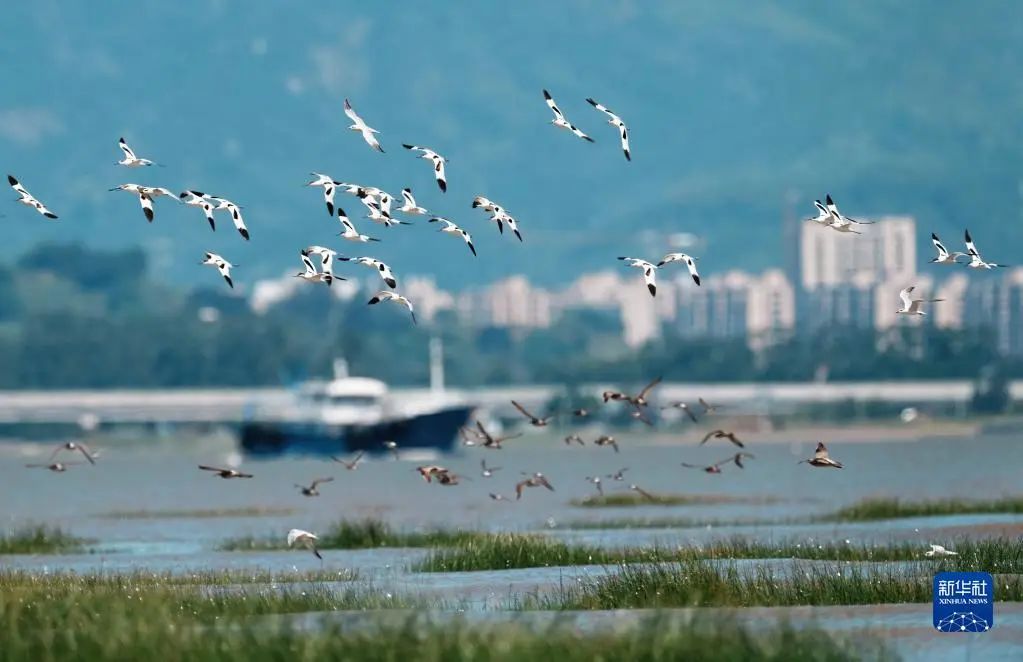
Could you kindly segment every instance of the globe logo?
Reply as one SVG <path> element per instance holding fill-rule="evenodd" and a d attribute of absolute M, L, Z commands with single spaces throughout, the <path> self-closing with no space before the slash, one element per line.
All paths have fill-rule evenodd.
<path fill-rule="evenodd" d="M 937 623 L 936 628 L 939 631 L 948 633 L 959 632 L 984 632 L 990 629 L 988 621 L 972 612 L 955 612 L 943 618 Z"/>

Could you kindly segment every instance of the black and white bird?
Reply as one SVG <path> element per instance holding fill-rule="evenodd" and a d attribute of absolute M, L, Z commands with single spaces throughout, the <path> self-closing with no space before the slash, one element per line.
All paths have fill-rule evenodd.
<path fill-rule="evenodd" d="M 221 255 L 209 252 L 205 252 L 204 260 L 200 263 L 203 265 L 215 266 L 228 285 L 233 289 L 233 282 L 230 273 L 234 265 L 225 260 Z"/>
<path fill-rule="evenodd" d="M 843 466 L 840 462 L 831 459 L 828 450 L 823 442 L 819 442 L 817 446 L 813 457 L 799 461 L 798 464 L 807 463 L 815 467 L 836 468 L 842 470 Z"/>
<path fill-rule="evenodd" d="M 369 127 L 364 121 L 353 109 L 347 97 L 344 101 L 344 112 L 351 120 L 354 123 L 348 127 L 350 130 L 360 132 L 364 140 L 370 147 L 382 153 L 385 153 L 375 134 L 380 133 L 375 129 Z"/>
<path fill-rule="evenodd" d="M 472 208 L 482 208 L 483 211 L 490 213 L 504 210 L 502 207 L 484 196 L 476 196 L 473 201 Z"/>
<path fill-rule="evenodd" d="M 241 478 L 245 479 L 254 478 L 253 474 L 242 472 L 233 468 L 226 468 L 207 465 L 198 465 L 199 469 L 212 472 L 222 479 L 230 479 Z"/>
<path fill-rule="evenodd" d="M 976 247 L 968 230 L 965 230 L 965 241 L 968 253 L 972 261 L 967 266 L 974 269 L 989 269 L 1004 267 L 1008 265 L 984 261 L 980 255 Z"/>
<path fill-rule="evenodd" d="M 342 208 L 338 208 L 338 218 L 344 230 L 339 236 L 348 241 L 360 243 L 373 242 L 378 242 L 381 240 L 358 233 L 354 225 L 346 215 Z"/>
<path fill-rule="evenodd" d="M 89 463 L 95 465 L 96 454 L 92 453 L 86 445 L 80 442 L 72 441 L 68 441 L 55 448 L 49 459 L 51 462 L 61 453 L 65 451 L 78 452 L 82 454 Z"/>
<path fill-rule="evenodd" d="M 910 286 L 901 291 L 899 296 L 902 302 L 902 307 L 895 313 L 902 314 L 920 316 L 924 316 L 928 314 L 921 309 L 923 303 L 940 302 L 944 299 L 916 299 L 912 298 L 912 293 L 916 287 Z"/>
<path fill-rule="evenodd" d="M 602 484 L 602 480 L 600 476 L 586 476 L 585 480 L 593 484 L 597 491 L 599 496 L 604 496 L 604 493 Z"/>
<path fill-rule="evenodd" d="M 520 241 L 522 240 L 521 234 L 518 232 L 516 220 L 508 214 L 502 206 L 483 196 L 476 196 L 473 201 L 472 208 L 479 208 L 486 212 L 491 214 L 490 220 L 496 223 L 500 234 L 503 234 L 504 224 L 507 222 Z"/>
<path fill-rule="evenodd" d="M 145 217 L 150 224 L 154 219 L 154 200 L 159 197 L 163 196 L 167 196 L 179 203 L 180 201 L 179 197 L 167 189 L 162 187 L 148 187 L 131 183 L 120 185 L 108 190 L 113 191 L 126 191 L 137 195 Z"/>
<path fill-rule="evenodd" d="M 430 161 L 433 165 L 434 173 L 438 186 L 442 192 L 446 192 L 447 186 L 445 171 L 446 159 L 433 150 L 425 147 L 407 144 L 402 144 L 406 149 L 421 152 L 420 158 Z"/>
<path fill-rule="evenodd" d="M 656 272 L 657 266 L 648 261 L 637 258 L 627 257 L 619 257 L 618 259 L 627 262 L 628 266 L 637 268 L 642 270 L 647 288 L 652 296 L 656 296 Z"/>
<path fill-rule="evenodd" d="M 692 278 L 696 285 L 698 286 L 702 283 L 695 263 L 698 258 L 694 258 L 684 253 L 676 253 L 666 254 L 656 266 L 660 267 L 671 262 L 682 261 L 685 263 Z"/>
<path fill-rule="evenodd" d="M 930 260 L 931 263 L 942 264 L 958 264 L 958 257 L 967 257 L 967 253 L 957 252 L 950 253 L 943 244 L 935 233 L 932 232 L 931 236 L 932 242 L 937 252 L 937 256 Z"/>
<path fill-rule="evenodd" d="M 565 129 L 570 131 L 580 138 L 590 142 L 596 142 L 572 124 L 567 121 L 548 91 L 544 88 L 543 95 L 545 100 L 550 109 L 554 113 L 555 117 L 551 122 L 554 126 Z"/>
<path fill-rule="evenodd" d="M 410 225 L 410 222 L 397 219 L 391 216 L 388 210 L 382 207 L 380 201 L 366 197 L 363 202 L 366 207 L 368 212 L 366 218 L 376 223 L 389 227 L 395 225 Z"/>
<path fill-rule="evenodd" d="M 481 477 L 492 477 L 494 472 L 500 470 L 501 467 L 488 466 L 485 459 L 481 459 Z"/>
<path fill-rule="evenodd" d="M 301 256 L 304 268 L 304 271 L 296 273 L 294 276 L 310 282 L 323 282 L 330 286 L 335 278 L 332 273 L 322 273 L 318 272 L 315 266 L 309 257 L 306 251 L 302 251 Z"/>
<path fill-rule="evenodd" d="M 427 210 L 420 206 L 418 206 L 410 188 L 402 188 L 403 205 L 397 209 L 400 212 L 411 215 L 423 215 L 427 214 Z"/>
<path fill-rule="evenodd" d="M 587 98 L 587 102 L 591 104 L 595 109 L 603 113 L 609 117 L 608 123 L 618 129 L 620 135 L 621 145 L 623 151 L 626 159 L 631 161 L 631 156 L 629 144 L 629 134 L 627 126 L 619 116 L 601 104 L 591 98 Z"/>
<path fill-rule="evenodd" d="M 875 223 L 872 221 L 860 221 L 844 215 L 839 211 L 837 206 L 830 195 L 831 194 L 827 194 L 825 204 L 827 210 L 831 215 L 831 222 L 829 227 L 840 232 L 848 232 L 858 234 L 862 233 L 852 228 L 856 225 L 870 225 Z"/>
<path fill-rule="evenodd" d="M 493 213 L 491 220 L 496 222 L 500 228 L 502 222 L 507 224 L 509 228 L 519 241 L 522 242 L 523 238 L 518 228 L 517 220 L 505 211 L 501 210 Z"/>
<path fill-rule="evenodd" d="M 368 305 L 374 305 L 383 301 L 389 301 L 403 305 L 409 310 L 413 323 L 417 324 L 414 312 L 413 304 L 405 297 L 394 292 L 385 290 L 379 292 L 368 301 Z"/>
<path fill-rule="evenodd" d="M 240 207 L 231 201 L 220 197 L 211 196 L 210 200 L 218 204 L 213 211 L 226 210 L 230 213 L 233 222 L 240 235 L 246 240 L 249 240 L 250 236 L 241 214 Z"/>
<path fill-rule="evenodd" d="M 371 257 L 350 257 L 340 256 L 338 259 L 345 262 L 352 262 L 364 265 L 376 271 L 387 285 L 393 289 L 397 286 L 396 278 L 388 265 L 381 261 Z"/>
<path fill-rule="evenodd" d="M 291 529 L 288 534 L 287 538 L 288 546 L 293 547 L 296 543 L 301 545 L 312 551 L 315 556 L 322 561 L 323 558 L 317 547 L 318 536 L 310 532 L 299 529 Z"/>
<path fill-rule="evenodd" d="M 825 226 L 831 225 L 832 219 L 832 215 L 820 200 L 814 200 L 814 204 L 818 211 L 818 216 L 804 219 L 806 222 L 813 222 Z"/>
<path fill-rule="evenodd" d="M 16 201 L 32 208 L 45 217 L 51 219 L 58 219 L 57 215 L 51 211 L 42 203 L 27 191 L 14 176 L 8 174 L 8 182 L 15 192 L 21 197 Z"/>
<path fill-rule="evenodd" d="M 209 196 L 199 191 L 189 190 L 179 194 L 179 198 L 183 204 L 200 208 L 203 212 L 212 230 L 215 231 L 214 205 Z"/>
<path fill-rule="evenodd" d="M 333 178 L 328 175 L 313 172 L 314 179 L 306 184 L 306 186 L 323 188 L 326 207 L 329 215 L 334 216 L 334 199 L 335 193 L 338 183 Z"/>
<path fill-rule="evenodd" d="M 120 136 L 119 141 L 119 147 L 124 154 L 124 158 L 117 162 L 116 164 L 131 168 L 156 165 L 152 160 L 137 157 L 133 150 L 129 147 L 124 138 Z"/>
<path fill-rule="evenodd" d="M 327 477 L 325 478 L 319 478 L 312 481 L 310 485 L 294 484 L 294 487 L 298 488 L 303 496 L 310 497 L 316 497 L 321 495 L 317 487 L 321 484 L 334 481 L 334 477 Z"/>
<path fill-rule="evenodd" d="M 339 279 L 333 275 L 333 263 L 334 259 L 337 255 L 336 251 L 322 246 L 314 245 L 305 248 L 301 253 L 304 255 L 318 255 L 321 259 L 320 271 L 324 274 L 331 276 L 332 278 Z M 340 280 L 346 280 L 341 277 Z"/>
<path fill-rule="evenodd" d="M 471 236 L 468 232 L 449 220 L 442 217 L 434 217 L 429 220 L 430 223 L 442 223 L 445 225 L 438 231 L 461 236 L 475 257 L 477 254 L 476 249 L 474 247 Z"/>

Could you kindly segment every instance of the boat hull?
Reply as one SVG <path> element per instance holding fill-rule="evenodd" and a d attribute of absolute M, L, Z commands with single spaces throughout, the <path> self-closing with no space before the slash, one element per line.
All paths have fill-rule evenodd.
<path fill-rule="evenodd" d="M 370 425 L 330 425 L 319 423 L 260 421 L 243 422 L 240 429 L 240 447 L 248 455 L 269 457 L 287 455 L 327 456 L 362 451 L 369 453 L 387 453 L 383 445 L 384 441 L 394 441 L 400 449 L 428 449 L 444 452 L 451 452 L 457 444 L 458 429 L 467 423 L 472 411 L 472 407 L 458 406 L 412 417 L 389 420 Z"/>

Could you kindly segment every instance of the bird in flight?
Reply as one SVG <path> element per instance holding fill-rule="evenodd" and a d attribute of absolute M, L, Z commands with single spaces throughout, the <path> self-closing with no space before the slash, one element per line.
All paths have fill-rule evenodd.
<path fill-rule="evenodd" d="M 360 257 L 348 257 L 340 256 L 338 259 L 345 262 L 352 262 L 363 265 L 375 270 L 388 287 L 394 289 L 397 285 L 396 280 L 389 266 L 383 262 L 374 258 L 362 256 Z"/>
<path fill-rule="evenodd" d="M 701 441 L 699 445 L 704 445 L 709 439 L 726 439 L 735 445 L 741 448 L 744 448 L 744 444 L 733 432 L 717 429 L 707 433 Z"/>
<path fill-rule="evenodd" d="M 246 478 L 252 478 L 253 474 L 241 472 L 235 469 L 229 468 L 223 468 L 205 465 L 198 465 L 199 469 L 206 471 L 214 472 L 218 476 L 223 479 Z"/>
<path fill-rule="evenodd" d="M 179 198 L 183 204 L 200 208 L 203 212 L 207 221 L 213 231 L 216 230 L 214 214 L 214 206 L 210 197 L 200 191 L 188 190 L 179 194 Z"/>
<path fill-rule="evenodd" d="M 511 403 L 518 411 L 530 421 L 530 424 L 536 427 L 545 427 L 554 417 L 553 413 L 541 418 L 534 415 L 529 412 L 520 404 L 512 399 Z"/>
<path fill-rule="evenodd" d="M 831 459 L 828 450 L 823 442 L 819 442 L 817 446 L 813 457 L 799 461 L 797 464 L 807 463 L 815 467 L 843 469 L 843 465 L 839 462 Z"/>
<path fill-rule="evenodd" d="M 695 465 L 683 462 L 681 465 L 687 468 L 699 469 L 707 473 L 716 474 L 722 473 L 721 467 L 730 463 L 734 463 L 740 469 L 744 468 L 743 459 L 748 458 L 752 459 L 755 457 L 751 454 L 746 452 L 740 452 L 728 458 L 707 466 Z"/>
<path fill-rule="evenodd" d="M 708 403 L 706 400 L 701 397 L 697 399 L 702 408 L 704 414 L 713 414 L 717 412 L 721 407 L 721 405 Z"/>
<path fill-rule="evenodd" d="M 298 272 L 294 276 L 310 282 L 325 282 L 329 288 L 335 278 L 332 273 L 322 273 L 318 272 L 315 266 L 305 251 L 301 252 L 301 258 L 304 267 L 304 271 Z"/>
<path fill-rule="evenodd" d="M 923 303 L 940 302 L 944 299 L 912 299 L 912 293 L 916 287 L 910 286 L 901 291 L 899 296 L 902 302 L 902 307 L 895 314 L 902 314 L 920 316 L 924 316 L 927 314 L 921 308 Z"/>
<path fill-rule="evenodd" d="M 958 252 L 950 253 L 943 244 L 935 233 L 932 232 L 931 236 L 932 242 L 937 252 L 937 256 L 930 260 L 931 263 L 942 264 L 958 264 L 958 257 L 968 257 L 967 253 Z"/>
<path fill-rule="evenodd" d="M 551 491 L 555 491 L 555 489 L 543 473 L 538 472 L 531 474 L 523 473 L 527 478 L 517 483 L 515 487 L 516 495 L 516 500 L 521 499 L 522 493 L 525 488 L 544 487 Z"/>
<path fill-rule="evenodd" d="M 334 199 L 335 193 L 338 183 L 333 178 L 328 175 L 313 172 L 309 174 L 314 175 L 314 179 L 306 184 L 306 186 L 313 187 L 322 187 L 324 192 L 324 199 L 329 216 L 334 216 Z"/>
<path fill-rule="evenodd" d="M 478 255 L 473 245 L 471 235 L 466 231 L 454 223 L 442 217 L 434 217 L 429 220 L 430 223 L 442 223 L 445 225 L 438 231 L 461 236 L 474 256 Z"/>
<path fill-rule="evenodd" d="M 427 214 L 427 210 L 420 206 L 418 206 L 410 188 L 402 188 L 403 205 L 397 209 L 403 213 L 411 215 L 423 215 Z"/>
<path fill-rule="evenodd" d="M 332 477 L 328 477 L 326 478 L 320 478 L 313 480 L 310 485 L 306 486 L 299 484 L 295 484 L 295 487 L 299 489 L 302 495 L 309 497 L 321 496 L 317 486 L 324 483 L 331 482 L 335 479 Z"/>
<path fill-rule="evenodd" d="M 634 406 L 638 410 L 649 405 L 647 397 L 654 388 L 662 381 L 662 377 L 658 377 L 645 386 L 639 393 L 634 396 L 625 393 L 614 391 L 603 391 L 602 398 L 605 403 L 612 401 L 619 401 L 626 402 Z"/>
<path fill-rule="evenodd" d="M 354 110 L 351 105 L 347 97 L 344 101 L 344 112 L 349 117 L 353 124 L 348 127 L 350 130 L 360 132 L 366 143 L 372 148 L 382 153 L 385 153 L 375 134 L 380 133 L 375 129 L 369 127 L 365 122 Z"/>
<path fill-rule="evenodd" d="M 618 257 L 619 260 L 626 261 L 628 266 L 637 268 L 642 270 L 644 278 L 647 288 L 652 296 L 656 296 L 656 271 L 658 266 L 648 261 L 642 259 L 629 257 Z"/>
<path fill-rule="evenodd" d="M 363 451 L 359 451 L 351 461 L 346 460 L 332 455 L 332 459 L 336 462 L 340 463 L 344 466 L 346 470 L 353 471 L 357 469 L 363 456 Z"/>
<path fill-rule="evenodd" d="M 499 467 L 487 466 L 485 459 L 481 459 L 481 476 L 486 477 L 492 477 L 494 472 L 502 469 Z"/>
<path fill-rule="evenodd" d="M 589 482 L 592 483 L 600 496 L 604 496 L 604 492 L 602 484 L 602 480 L 600 476 L 588 476 L 584 478 Z"/>
<path fill-rule="evenodd" d="M 318 536 L 310 532 L 299 529 L 291 529 L 288 534 L 287 538 L 288 546 L 292 547 L 297 543 L 302 545 L 311 551 L 318 559 L 323 560 L 323 558 L 317 547 Z"/>
<path fill-rule="evenodd" d="M 544 88 L 543 95 L 545 100 L 555 117 L 551 122 L 554 126 L 565 129 L 570 131 L 580 138 L 592 143 L 596 141 L 567 121 L 548 91 Z"/>
<path fill-rule="evenodd" d="M 827 194 L 825 203 L 826 209 L 831 216 L 831 223 L 830 227 L 839 231 L 854 232 L 854 230 L 848 229 L 855 225 L 870 225 L 875 223 L 872 221 L 861 221 L 842 215 L 830 194 Z"/>
<path fill-rule="evenodd" d="M 39 213 L 45 217 L 51 219 L 58 219 L 57 215 L 51 211 L 42 203 L 30 194 L 20 182 L 12 175 L 8 175 L 8 180 L 11 187 L 20 197 L 17 202 L 33 208 Z"/>
<path fill-rule="evenodd" d="M 701 281 L 700 276 L 697 270 L 695 262 L 698 258 L 694 258 L 684 253 L 674 253 L 669 253 L 662 258 L 656 266 L 659 268 L 668 263 L 679 261 L 684 261 L 693 280 L 696 285 L 700 287 Z"/>
<path fill-rule="evenodd" d="M 223 210 L 227 210 L 230 214 L 234 225 L 239 233 L 245 240 L 249 240 L 250 236 L 249 232 L 245 224 L 240 210 L 241 208 L 233 202 L 224 198 L 211 196 L 210 200 L 218 204 L 214 207 L 214 211 Z"/>
<path fill-rule="evenodd" d="M 392 453 L 395 460 L 399 460 L 398 448 L 398 444 L 392 440 L 387 440 L 382 442 L 382 446 L 387 450 Z"/>
<path fill-rule="evenodd" d="M 342 208 L 338 208 L 338 218 L 344 230 L 339 236 L 348 241 L 360 243 L 375 242 L 379 242 L 379 239 L 370 237 L 359 233 Z"/>
<path fill-rule="evenodd" d="M 970 263 L 967 266 L 974 269 L 985 269 L 989 270 L 995 268 L 1005 267 L 1009 265 L 983 261 L 976 247 L 968 230 L 965 230 L 965 241 L 968 253 L 971 259 Z"/>
<path fill-rule="evenodd" d="M 576 443 L 581 446 L 585 445 L 585 441 L 580 435 L 576 434 L 571 434 L 567 436 L 563 440 L 566 445 L 571 445 L 572 443 Z"/>
<path fill-rule="evenodd" d="M 698 422 L 698 420 L 691 408 L 686 402 L 675 402 L 661 407 L 662 410 L 671 409 L 677 409 L 683 411 L 689 418 L 694 423 Z"/>
<path fill-rule="evenodd" d="M 445 169 L 446 159 L 435 151 L 430 148 L 407 144 L 403 144 L 403 147 L 409 150 L 421 152 L 420 158 L 430 161 L 433 165 L 434 173 L 438 186 L 442 192 L 446 192 L 447 188 Z"/>
<path fill-rule="evenodd" d="M 483 445 L 485 448 L 498 449 L 498 450 L 502 448 L 502 443 L 505 441 L 517 438 L 523 436 L 520 434 L 511 435 L 500 437 L 496 437 L 487 431 L 481 422 L 477 419 L 476 424 L 477 428 L 483 440 Z"/>
<path fill-rule="evenodd" d="M 134 151 L 128 145 L 123 137 L 120 137 L 118 145 L 125 156 L 116 164 L 131 168 L 156 165 L 152 160 L 137 157 Z"/>
<path fill-rule="evenodd" d="M 51 462 L 59 454 L 65 451 L 80 452 L 90 464 L 95 465 L 95 456 L 86 445 L 80 442 L 73 441 L 69 441 L 56 447 L 49 458 Z"/>
<path fill-rule="evenodd" d="M 233 289 L 233 282 L 230 274 L 231 270 L 235 265 L 233 265 L 218 254 L 205 252 L 203 261 L 199 264 L 215 266 L 228 285 Z"/>
<path fill-rule="evenodd" d="M 607 435 L 603 435 L 594 440 L 593 444 L 600 447 L 607 446 L 611 446 L 617 454 L 620 450 L 616 440 L 613 436 Z"/>
<path fill-rule="evenodd" d="M 392 291 L 384 290 L 380 291 L 368 301 L 368 305 L 374 305 L 384 301 L 389 301 L 403 305 L 409 310 L 413 324 L 417 324 L 412 302 L 407 299 L 407 298 Z"/>
<path fill-rule="evenodd" d="M 635 484 L 630 484 L 629 489 L 638 493 L 646 499 L 652 502 L 658 501 L 658 499 L 655 495 Z"/>
<path fill-rule="evenodd" d="M 160 187 L 149 187 L 128 183 L 109 189 L 111 191 L 125 191 L 133 193 L 137 195 L 145 217 L 150 224 L 154 219 L 155 215 L 154 208 L 154 200 L 159 197 L 167 196 L 179 203 L 180 201 L 179 197 L 166 188 Z"/>
<path fill-rule="evenodd" d="M 627 466 L 611 474 L 606 475 L 607 478 L 617 481 L 624 481 L 624 473 L 629 470 Z"/>
<path fill-rule="evenodd" d="M 619 116 L 601 104 L 590 98 L 586 98 L 587 102 L 591 104 L 595 109 L 603 113 L 609 117 L 608 123 L 618 129 L 620 135 L 621 145 L 625 158 L 631 162 L 631 156 L 629 142 L 629 134 L 627 126 Z"/>

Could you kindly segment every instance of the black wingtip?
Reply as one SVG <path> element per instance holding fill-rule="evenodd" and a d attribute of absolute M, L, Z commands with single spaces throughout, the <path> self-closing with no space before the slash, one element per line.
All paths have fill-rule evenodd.
<path fill-rule="evenodd" d="M 647 284 L 649 285 L 647 286 L 649 291 L 652 296 L 656 296 L 656 286 L 651 284 Z"/>
<path fill-rule="evenodd" d="M 326 205 L 328 212 L 329 216 L 333 216 L 334 214 L 333 204 L 327 201 Z"/>
<path fill-rule="evenodd" d="M 147 208 L 143 208 L 143 211 L 146 218 L 149 222 L 152 222 L 154 218 L 154 213 L 152 209 Z"/>
<path fill-rule="evenodd" d="M 8 175 L 8 178 L 9 184 L 13 186 L 18 184 L 19 183 L 17 179 L 11 175 Z"/>
<path fill-rule="evenodd" d="M 698 275 L 694 275 L 693 278 L 694 281 L 697 286 L 700 286 L 701 282 L 701 280 L 699 276 Z"/>
<path fill-rule="evenodd" d="M 594 99 L 590 98 L 586 98 L 586 101 L 594 107 L 598 105 L 596 101 Z"/>
<path fill-rule="evenodd" d="M 662 267 L 665 263 L 664 261 L 659 261 L 656 266 L 658 267 Z M 624 258 L 620 258 L 618 259 L 622 259 Z"/>
<path fill-rule="evenodd" d="M 51 212 L 46 212 L 45 211 L 44 216 L 51 219 L 57 219 L 58 217 L 57 215 Z"/>
<path fill-rule="evenodd" d="M 522 236 L 518 230 L 517 229 L 513 231 L 516 236 L 521 243 L 523 240 Z"/>
<path fill-rule="evenodd" d="M 368 241 L 373 242 L 380 242 L 381 240 L 377 238 L 368 238 Z"/>
<path fill-rule="evenodd" d="M 833 201 L 831 196 L 829 195 L 831 194 L 827 194 L 826 197 L 826 203 L 829 205 L 833 204 Z"/>
<path fill-rule="evenodd" d="M 940 240 L 936 234 L 937 233 L 932 232 L 931 235 L 932 239 L 936 241 Z"/>
<path fill-rule="evenodd" d="M 631 156 L 629 151 L 624 151 L 624 154 L 627 160 L 631 162 Z"/>
<path fill-rule="evenodd" d="M 375 296 L 368 301 L 368 305 L 372 305 L 376 304 L 380 302 L 380 298 L 376 296 Z"/>
<path fill-rule="evenodd" d="M 397 284 L 395 279 L 386 279 L 385 282 L 391 289 L 395 289 Z"/>
<path fill-rule="evenodd" d="M 211 231 L 216 231 L 215 222 L 215 220 L 211 217 L 207 218 L 207 219 L 211 229 Z"/>
<path fill-rule="evenodd" d="M 468 243 L 468 245 L 470 249 L 474 256 L 478 256 L 476 250 L 473 245 L 472 243 Z"/>
<path fill-rule="evenodd" d="M 584 136 L 584 140 L 589 141 L 587 142 L 595 143 L 595 140 L 589 136 Z"/>
<path fill-rule="evenodd" d="M 620 260 L 626 260 L 630 258 L 624 257 L 619 256 L 617 259 Z"/>
<path fill-rule="evenodd" d="M 225 276 L 225 280 L 229 286 L 233 289 L 233 283 L 231 278 Z"/>
<path fill-rule="evenodd" d="M 545 99 L 549 100 L 552 98 L 548 91 L 545 89 L 543 89 L 543 95 Z"/>
<path fill-rule="evenodd" d="M 414 146 L 409 144 L 402 143 L 402 146 L 405 148 L 410 150 L 414 148 Z"/>
<path fill-rule="evenodd" d="M 441 191 L 446 193 L 447 187 L 446 182 L 443 180 L 436 180 L 438 181 L 438 185 Z"/>
<path fill-rule="evenodd" d="M 238 230 L 241 235 L 245 240 L 249 240 L 250 236 L 248 230 L 243 228 Z"/>
<path fill-rule="evenodd" d="M 969 230 L 967 230 L 969 229 L 965 230 L 965 239 L 967 242 L 971 242 L 972 240 Z"/>

